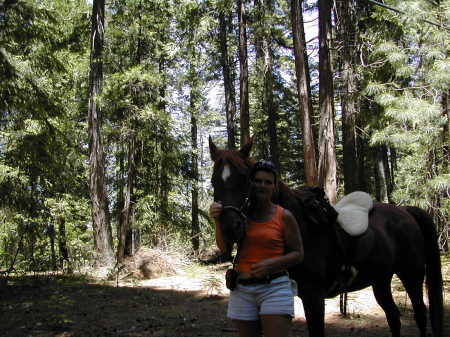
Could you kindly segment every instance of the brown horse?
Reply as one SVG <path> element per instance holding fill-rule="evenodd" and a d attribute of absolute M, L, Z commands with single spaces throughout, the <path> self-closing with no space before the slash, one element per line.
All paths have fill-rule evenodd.
<path fill-rule="evenodd" d="M 356 291 L 372 285 L 376 300 L 384 311 L 393 337 L 400 337 L 400 313 L 393 299 L 391 291 L 391 281 L 394 273 L 400 278 L 411 300 L 415 318 L 421 337 L 426 337 L 427 309 L 423 300 L 423 283 L 426 274 L 432 332 L 434 337 L 443 337 L 443 311 L 442 278 L 439 252 L 436 233 L 432 219 L 425 211 L 415 207 L 399 207 L 389 204 L 375 203 L 369 214 L 369 225 L 366 233 L 356 239 L 345 234 L 336 223 L 336 213 L 325 199 L 322 190 L 317 188 L 290 189 L 286 185 L 279 183 L 274 202 L 291 211 L 296 217 L 303 237 L 305 256 L 303 263 L 289 270 L 290 277 L 297 281 L 299 295 L 302 300 L 310 337 L 324 337 L 324 314 L 325 298 L 333 297 L 344 291 Z M 248 192 L 248 173 L 253 163 L 249 158 L 252 143 L 244 145 L 239 151 L 218 149 L 210 137 L 209 142 L 211 157 L 214 162 L 212 180 L 215 201 L 221 201 L 224 207 L 220 218 L 222 231 L 230 243 L 239 241 L 245 234 L 245 212 L 243 208 Z M 342 270 L 349 271 L 351 265 L 351 270 L 358 272 L 345 275 Z"/>

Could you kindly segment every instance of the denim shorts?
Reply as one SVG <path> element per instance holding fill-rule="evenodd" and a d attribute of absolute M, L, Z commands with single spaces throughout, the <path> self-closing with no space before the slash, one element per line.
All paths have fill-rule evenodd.
<path fill-rule="evenodd" d="M 231 291 L 228 307 L 227 317 L 236 320 L 259 320 L 261 315 L 286 315 L 294 318 L 294 295 L 289 277 L 287 275 L 276 278 L 267 284 L 246 285 L 238 284 L 235 290 Z"/>

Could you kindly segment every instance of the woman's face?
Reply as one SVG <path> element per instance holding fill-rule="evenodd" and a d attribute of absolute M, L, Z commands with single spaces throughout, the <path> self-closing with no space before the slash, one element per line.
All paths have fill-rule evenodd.
<path fill-rule="evenodd" d="M 262 171 L 256 171 L 253 181 L 252 180 L 251 198 L 262 201 L 265 200 L 271 200 L 275 187 L 275 178 L 272 172 Z"/>

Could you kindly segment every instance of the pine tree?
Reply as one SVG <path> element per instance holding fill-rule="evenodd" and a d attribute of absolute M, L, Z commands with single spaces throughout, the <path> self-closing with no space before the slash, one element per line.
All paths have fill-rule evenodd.
<path fill-rule="evenodd" d="M 449 119 L 445 117 L 445 106 L 442 102 L 450 86 L 449 57 L 450 42 L 448 32 L 449 4 L 447 0 L 437 4 L 426 1 L 394 2 L 395 12 L 379 7 L 374 8 L 372 17 L 373 23 L 365 36 L 365 44 L 369 49 L 368 68 L 371 74 L 365 74 L 366 78 L 370 78 L 365 87 L 365 95 L 374 99 L 382 113 L 379 118 L 371 139 L 372 146 L 387 145 L 392 154 L 394 148 L 397 162 L 393 171 L 395 184 L 391 196 L 396 203 L 415 205 L 428 209 L 437 222 L 441 233 L 447 231 L 446 227 L 449 205 L 442 197 L 444 191 L 449 188 L 447 160 L 445 158 L 445 143 L 442 136 Z M 442 25 L 434 24 L 440 21 Z"/>
<path fill-rule="evenodd" d="M 94 0 L 92 10 L 91 51 L 91 66 L 89 80 L 89 106 L 88 110 L 89 132 L 90 166 L 90 188 L 91 196 L 92 218 L 94 229 L 94 239 L 100 263 L 111 264 L 114 258 L 113 247 L 112 234 L 105 181 L 105 164 L 101 133 L 102 118 L 101 109 L 98 103 L 99 98 L 102 92 L 103 80 L 103 50 L 105 27 L 105 4 L 104 0 Z"/>

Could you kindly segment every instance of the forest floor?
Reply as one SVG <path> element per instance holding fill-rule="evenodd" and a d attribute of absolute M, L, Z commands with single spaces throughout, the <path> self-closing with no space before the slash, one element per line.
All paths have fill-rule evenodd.
<path fill-rule="evenodd" d="M 118 275 L 101 269 L 89 274 L 65 276 L 61 275 L 38 275 L 10 279 L 7 286 L 0 287 L 0 336 L 17 337 L 40 337 L 105 336 L 192 337 L 196 336 L 229 337 L 238 335 L 232 324 L 225 316 L 229 293 L 222 283 L 223 276 L 229 264 L 204 265 L 189 262 L 175 263 L 164 254 L 147 250 L 138 260 L 130 260 Z M 343 318 L 339 312 L 339 297 L 326 301 L 326 336 L 349 337 L 390 337 L 384 314 L 375 301 L 369 288 L 349 295 L 348 307 L 349 317 Z M 402 314 L 402 337 L 418 336 L 409 300 L 399 282 L 394 280 L 392 286 L 396 301 Z M 443 259 L 443 270 L 445 291 L 444 296 L 446 310 L 444 336 L 450 336 L 450 258 Z M 308 337 L 301 301 L 296 297 L 292 337 Z"/>

